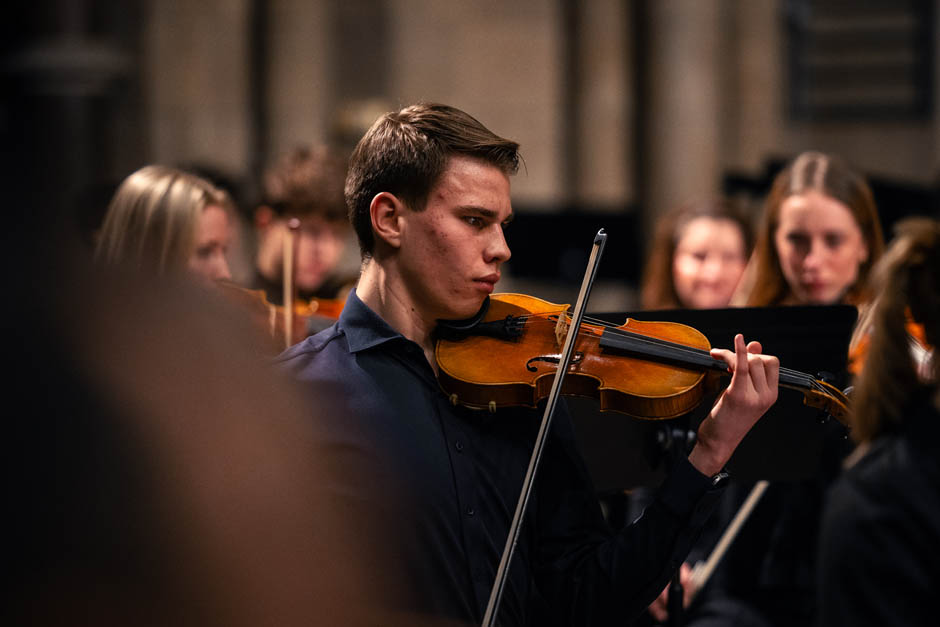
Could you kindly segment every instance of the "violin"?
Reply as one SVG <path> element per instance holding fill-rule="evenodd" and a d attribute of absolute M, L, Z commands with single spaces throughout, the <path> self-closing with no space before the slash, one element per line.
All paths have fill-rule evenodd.
<path fill-rule="evenodd" d="M 709 392 L 717 390 L 722 376 L 729 375 L 727 363 L 711 356 L 709 340 L 699 331 L 686 325 L 669 322 L 646 322 L 629 319 L 621 326 L 585 322 L 576 330 L 577 336 L 561 393 L 598 399 L 601 411 L 614 411 L 645 419 L 669 419 L 685 414 L 698 405 Z M 566 337 L 570 331 L 569 305 L 560 305 L 522 294 L 493 294 L 472 324 L 444 328 L 435 348 L 441 386 L 455 404 L 493 411 L 502 406 L 534 406 L 548 396 Z M 779 386 L 801 391 L 804 403 L 844 422 L 848 411 L 848 398 L 834 386 L 801 372 L 780 368 Z"/>
<path fill-rule="evenodd" d="M 308 301 L 296 298 L 293 303 L 292 316 L 287 316 L 285 307 L 271 303 L 267 298 L 264 290 L 246 288 L 228 281 L 216 281 L 224 294 L 245 307 L 263 333 L 272 340 L 272 350 L 279 351 L 285 347 L 299 342 L 337 319 L 344 305 L 344 301 L 337 299 L 312 299 Z M 289 334 L 284 331 L 289 327 Z"/>

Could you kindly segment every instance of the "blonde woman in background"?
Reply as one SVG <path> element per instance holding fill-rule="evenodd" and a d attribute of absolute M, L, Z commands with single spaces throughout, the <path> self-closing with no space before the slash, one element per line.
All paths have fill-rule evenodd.
<path fill-rule="evenodd" d="M 131 265 L 143 271 L 160 275 L 179 272 L 188 272 L 209 282 L 231 279 L 228 254 L 233 235 L 232 221 L 233 205 L 228 195 L 201 177 L 167 166 L 149 165 L 134 172 L 121 183 L 110 203 L 96 244 L 95 259 L 113 265 Z"/>

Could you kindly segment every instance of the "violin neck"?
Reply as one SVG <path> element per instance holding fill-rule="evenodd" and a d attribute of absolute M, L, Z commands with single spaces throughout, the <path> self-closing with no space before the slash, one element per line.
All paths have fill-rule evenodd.
<path fill-rule="evenodd" d="M 616 328 L 604 328 L 600 341 L 600 347 L 605 350 L 619 352 L 641 358 L 654 360 L 691 369 L 700 369 L 716 371 L 725 374 L 729 374 L 729 368 L 726 362 L 711 356 L 709 351 Z M 813 378 L 809 375 L 791 370 L 781 370 L 779 377 L 779 384 L 785 387 L 790 387 L 802 390 L 808 388 Z"/>

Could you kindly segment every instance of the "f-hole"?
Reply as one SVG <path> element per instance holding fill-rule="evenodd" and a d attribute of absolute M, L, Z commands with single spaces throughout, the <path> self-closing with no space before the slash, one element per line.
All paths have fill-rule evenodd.
<path fill-rule="evenodd" d="M 539 362 L 551 363 L 557 365 L 561 362 L 561 354 L 555 354 L 553 355 L 544 355 L 531 358 L 526 364 L 526 369 L 531 372 L 538 372 L 538 367 L 532 364 Z M 583 352 L 577 350 L 571 358 L 571 366 L 580 363 L 583 357 Z"/>

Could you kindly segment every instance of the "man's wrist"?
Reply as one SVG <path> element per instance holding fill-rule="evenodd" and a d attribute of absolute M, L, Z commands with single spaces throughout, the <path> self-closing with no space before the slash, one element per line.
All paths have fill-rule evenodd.
<path fill-rule="evenodd" d="M 727 462 L 727 456 L 715 450 L 711 447 L 699 440 L 693 448 L 688 457 L 689 461 L 699 472 L 708 477 L 714 477 L 720 473 Z"/>

